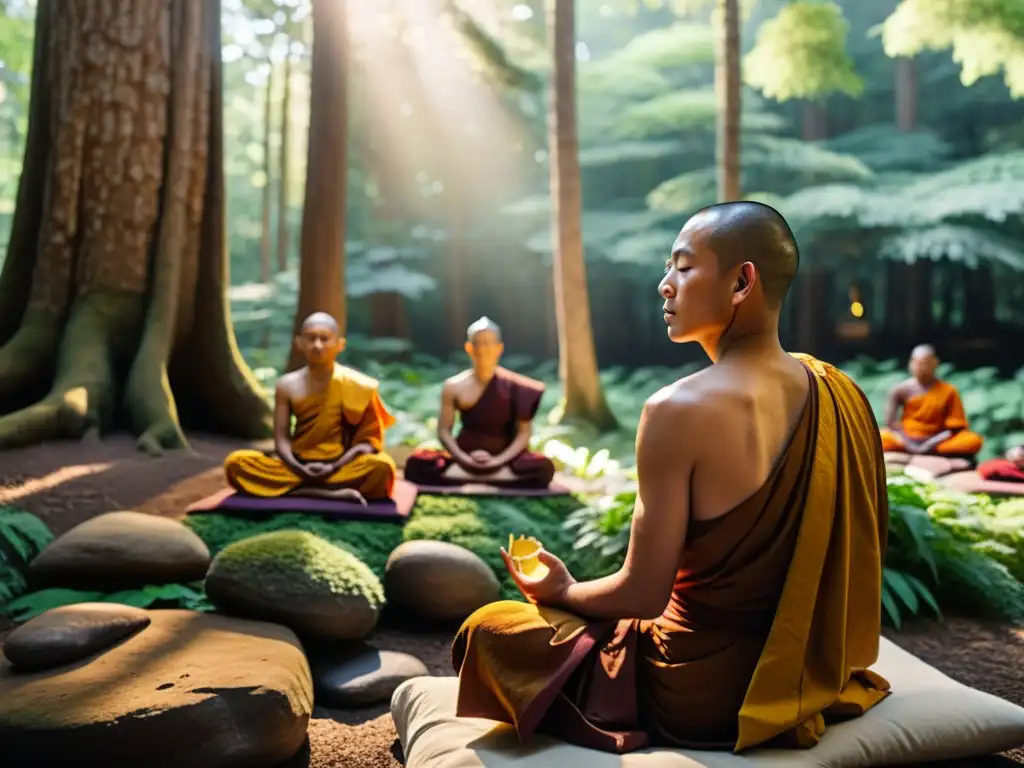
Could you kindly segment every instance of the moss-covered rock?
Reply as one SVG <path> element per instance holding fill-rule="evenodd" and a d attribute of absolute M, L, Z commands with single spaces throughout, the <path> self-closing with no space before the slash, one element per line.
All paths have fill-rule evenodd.
<path fill-rule="evenodd" d="M 206 578 L 206 592 L 212 603 L 226 613 L 283 624 L 303 637 L 343 640 L 359 639 L 369 634 L 375 626 L 384 601 L 384 591 L 380 581 L 371 569 L 354 555 L 309 532 L 294 530 L 285 530 L 265 533 L 227 545 L 214 559 Z"/>

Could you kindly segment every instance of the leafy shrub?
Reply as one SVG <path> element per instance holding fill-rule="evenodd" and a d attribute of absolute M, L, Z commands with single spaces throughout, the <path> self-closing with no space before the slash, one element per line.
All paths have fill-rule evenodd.
<path fill-rule="evenodd" d="M 35 515 L 12 507 L 0 507 L 0 606 L 24 593 L 27 587 L 24 573 L 28 563 L 52 541 L 54 537 L 47 525 Z"/>
<path fill-rule="evenodd" d="M 56 607 L 88 602 L 104 602 L 121 604 L 142 608 L 166 607 L 202 611 L 212 610 L 212 606 L 207 599 L 201 581 L 190 584 L 180 584 L 148 585 L 141 588 L 108 593 L 57 588 L 46 589 L 26 594 L 7 604 L 3 610 L 14 620 L 24 622 Z"/>

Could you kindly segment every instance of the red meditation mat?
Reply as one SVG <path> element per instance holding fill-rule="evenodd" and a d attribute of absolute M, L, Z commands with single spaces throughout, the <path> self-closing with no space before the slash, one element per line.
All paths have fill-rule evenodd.
<path fill-rule="evenodd" d="M 556 481 L 551 483 L 547 488 L 539 489 L 516 488 L 482 483 L 467 483 L 455 485 L 425 485 L 419 484 L 415 486 L 420 493 L 435 495 L 460 496 L 530 497 L 537 498 L 567 496 L 573 492 L 564 485 Z"/>
<path fill-rule="evenodd" d="M 339 520 L 383 521 L 403 523 L 407 520 L 417 498 L 418 490 L 415 485 L 403 480 L 397 480 L 391 499 L 370 502 L 365 506 L 350 500 L 285 495 L 271 498 L 258 497 L 239 493 L 228 487 L 192 504 L 185 509 L 186 514 L 215 513 L 244 516 L 268 516 L 282 513 L 303 512 Z"/>
<path fill-rule="evenodd" d="M 982 493 L 994 496 L 1024 496 L 1024 483 L 1018 483 L 983 479 L 976 471 L 955 472 L 938 479 L 942 485 L 953 490 L 968 493 Z"/>

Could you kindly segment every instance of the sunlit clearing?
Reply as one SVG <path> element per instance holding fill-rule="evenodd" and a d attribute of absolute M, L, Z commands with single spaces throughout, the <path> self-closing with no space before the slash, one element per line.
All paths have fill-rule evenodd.
<path fill-rule="evenodd" d="M 108 462 L 63 467 L 40 478 L 29 479 L 20 484 L 0 489 L 0 505 L 9 504 L 19 499 L 50 490 L 66 482 L 109 470 L 113 465 Z"/>

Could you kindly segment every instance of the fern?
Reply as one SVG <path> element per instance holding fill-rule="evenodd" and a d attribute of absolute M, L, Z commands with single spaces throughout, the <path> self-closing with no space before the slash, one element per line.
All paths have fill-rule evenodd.
<path fill-rule="evenodd" d="M 207 611 L 214 609 L 206 597 L 201 581 L 193 584 L 180 584 L 148 585 L 141 588 L 110 593 L 76 590 L 64 588 L 50 588 L 26 594 L 10 602 L 4 608 L 4 612 L 16 621 L 23 622 L 55 608 L 89 602 L 104 602 L 146 608 L 158 606 L 183 608 L 188 610 Z"/>
<path fill-rule="evenodd" d="M 45 548 L 54 538 L 52 533 L 43 521 L 30 513 L 11 507 L 0 507 L 0 607 L 24 593 L 27 587 L 24 572 L 31 559 Z"/>

